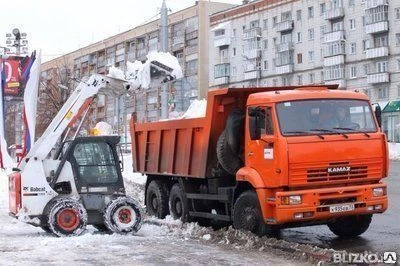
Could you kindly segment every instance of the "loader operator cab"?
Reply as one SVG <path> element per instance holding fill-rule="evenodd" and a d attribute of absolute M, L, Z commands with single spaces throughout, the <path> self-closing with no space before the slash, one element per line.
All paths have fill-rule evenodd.
<path fill-rule="evenodd" d="M 87 194 L 100 193 L 112 194 L 114 193 L 125 192 L 121 171 L 122 165 L 122 159 L 119 158 L 118 149 L 118 144 L 121 139 L 117 136 L 102 136 L 98 137 L 89 137 L 77 138 L 72 141 L 67 141 L 62 144 L 56 156 L 61 162 L 53 181 L 55 190 L 59 193 L 69 193 L 70 188 L 64 183 L 56 181 L 66 161 L 71 164 L 77 192 Z"/>

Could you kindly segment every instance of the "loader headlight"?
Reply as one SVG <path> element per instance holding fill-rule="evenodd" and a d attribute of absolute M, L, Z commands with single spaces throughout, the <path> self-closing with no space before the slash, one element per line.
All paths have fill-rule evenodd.
<path fill-rule="evenodd" d="M 378 197 L 385 196 L 386 194 L 386 188 L 382 187 L 377 187 L 379 188 L 373 188 L 373 195 L 374 197 Z"/>
<path fill-rule="evenodd" d="M 291 196 L 285 196 L 281 197 L 281 204 L 284 205 L 297 205 L 302 203 L 302 200 L 300 195 L 293 195 Z"/>

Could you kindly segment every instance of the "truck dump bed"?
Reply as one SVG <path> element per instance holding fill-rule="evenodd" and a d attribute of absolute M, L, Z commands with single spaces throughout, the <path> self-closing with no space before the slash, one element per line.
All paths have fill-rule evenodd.
<path fill-rule="evenodd" d="M 179 119 L 155 122 L 141 123 L 136 123 L 135 115 L 132 116 L 130 128 L 131 132 L 133 163 L 133 170 L 139 172 L 147 174 L 158 175 L 178 176 L 198 178 L 205 178 L 210 175 L 212 168 L 216 166 L 217 161 L 216 152 L 216 145 L 218 138 L 225 127 L 227 117 L 234 108 L 245 108 L 248 96 L 252 93 L 282 90 L 291 90 L 298 87 L 278 87 L 256 88 L 230 88 L 210 90 L 208 94 L 206 113 L 205 118 L 183 119 Z M 328 88 L 336 88 L 336 86 L 332 86 Z"/>

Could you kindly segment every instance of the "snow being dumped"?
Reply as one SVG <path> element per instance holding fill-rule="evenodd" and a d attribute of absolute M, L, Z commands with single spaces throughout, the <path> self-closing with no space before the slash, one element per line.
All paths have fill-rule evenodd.
<path fill-rule="evenodd" d="M 126 72 L 119 69 L 114 66 L 110 67 L 108 76 L 125 81 L 130 84 L 128 91 L 144 89 L 148 89 L 151 87 L 158 87 L 162 83 L 174 80 L 181 79 L 183 75 L 182 69 L 177 58 L 168 53 L 158 52 L 150 52 L 147 56 L 147 61 L 143 63 L 141 61 L 127 62 L 126 68 Z M 157 80 L 154 76 L 159 75 L 161 80 Z"/>

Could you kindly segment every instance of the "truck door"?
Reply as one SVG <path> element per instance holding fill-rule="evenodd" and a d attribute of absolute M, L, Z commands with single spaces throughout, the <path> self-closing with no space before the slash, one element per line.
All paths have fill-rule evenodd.
<path fill-rule="evenodd" d="M 253 107 L 248 107 L 246 128 L 247 132 L 246 137 L 246 165 L 256 170 L 263 178 L 272 178 L 276 175 L 275 162 L 277 155 L 275 149 L 275 139 L 272 112 L 272 108 L 269 106 L 255 106 Z"/>

